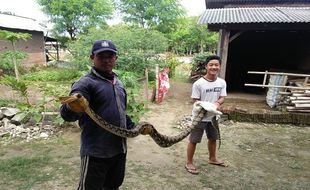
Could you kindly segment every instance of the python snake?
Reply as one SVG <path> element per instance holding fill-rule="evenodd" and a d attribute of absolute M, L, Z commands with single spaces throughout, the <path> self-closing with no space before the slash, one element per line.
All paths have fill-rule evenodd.
<path fill-rule="evenodd" d="M 136 125 L 133 129 L 127 129 L 118 127 L 110 124 L 101 117 L 94 112 L 89 106 L 88 102 L 81 94 L 77 93 L 71 96 L 61 97 L 59 98 L 62 104 L 70 104 L 70 107 L 76 105 L 83 108 L 77 112 L 84 111 L 94 122 L 104 129 L 118 136 L 125 138 L 132 138 L 137 136 L 140 134 L 146 135 L 150 135 L 153 140 L 161 147 L 169 147 L 178 142 L 182 140 L 188 136 L 193 128 L 195 128 L 205 115 L 207 111 L 201 107 L 199 107 L 197 113 L 192 119 L 191 125 L 189 125 L 181 132 L 177 135 L 171 136 L 164 135 L 158 132 L 153 125 L 147 122 L 141 122 Z"/>

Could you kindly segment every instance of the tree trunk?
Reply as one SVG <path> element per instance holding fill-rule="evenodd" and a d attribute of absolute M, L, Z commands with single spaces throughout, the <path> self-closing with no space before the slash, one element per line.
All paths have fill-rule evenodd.
<path fill-rule="evenodd" d="M 16 42 L 12 41 L 12 45 L 14 54 L 13 53 L 12 61 L 14 65 L 14 70 L 16 79 L 19 80 L 19 74 L 17 64 L 16 56 L 15 53 L 16 55 L 16 50 L 15 43 Z"/>

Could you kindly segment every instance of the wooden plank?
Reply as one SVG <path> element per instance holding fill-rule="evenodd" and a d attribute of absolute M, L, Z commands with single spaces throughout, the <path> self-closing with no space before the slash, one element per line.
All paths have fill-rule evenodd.
<path fill-rule="evenodd" d="M 284 95 L 291 95 L 293 93 L 289 92 L 280 91 L 279 94 Z"/>
<path fill-rule="evenodd" d="M 295 112 L 306 113 L 310 113 L 310 110 L 286 110 L 289 112 Z"/>
<path fill-rule="evenodd" d="M 268 73 L 266 74 L 274 75 L 278 75 L 289 76 L 293 76 L 306 77 L 310 77 L 310 75 L 305 74 L 291 73 L 275 72 L 267 72 Z M 254 71 L 248 71 L 249 74 L 265 74 L 266 72 Z"/>
<path fill-rule="evenodd" d="M 242 31 L 243 32 L 239 32 L 235 34 L 231 37 L 230 36 L 229 43 L 231 42 L 238 37 L 244 32 Z"/>
<path fill-rule="evenodd" d="M 305 97 L 303 96 L 307 97 L 310 96 L 310 94 L 305 94 L 297 93 L 293 93 L 292 96 L 299 97 Z"/>
<path fill-rule="evenodd" d="M 310 96 L 306 97 L 307 96 L 303 96 L 297 97 L 292 96 L 288 98 L 291 100 L 310 100 Z"/>
<path fill-rule="evenodd" d="M 300 108 L 309 108 L 310 110 L 310 104 L 295 104 L 295 107 Z"/>
<path fill-rule="evenodd" d="M 295 104 L 310 104 L 310 100 L 292 100 L 291 102 Z"/>
<path fill-rule="evenodd" d="M 255 84 L 251 84 L 247 83 L 243 85 L 245 85 L 245 86 L 260 87 L 268 87 L 281 88 L 296 89 L 300 89 L 307 90 L 309 89 L 310 91 L 310 87 L 302 87 L 292 86 L 288 86 L 272 85 L 267 85 Z"/>
<path fill-rule="evenodd" d="M 304 86 L 308 85 L 307 82 L 308 84 L 309 77 L 306 77 L 304 82 Z"/>

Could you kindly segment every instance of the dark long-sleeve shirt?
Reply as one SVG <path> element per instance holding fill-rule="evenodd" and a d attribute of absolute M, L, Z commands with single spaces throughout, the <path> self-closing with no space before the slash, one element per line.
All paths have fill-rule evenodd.
<path fill-rule="evenodd" d="M 118 80 L 116 75 L 114 75 L 113 80 L 108 80 L 102 76 L 93 68 L 89 73 L 73 84 L 70 94 L 73 94 L 79 92 L 88 100 L 90 108 L 106 121 L 112 125 L 129 129 L 134 127 L 134 124 L 128 116 L 125 113 L 127 97 L 126 92 L 120 80 Z M 114 156 L 120 153 L 126 153 L 127 150 L 126 139 L 115 135 L 105 130 L 99 126 L 85 113 L 76 113 L 71 111 L 66 105 L 62 105 L 60 109 L 61 116 L 64 120 L 72 122 L 78 120 L 81 130 L 81 151 L 80 149 L 81 156 L 87 155 L 96 157 L 107 158 Z M 119 103 L 117 103 L 117 99 L 119 99 Z"/>

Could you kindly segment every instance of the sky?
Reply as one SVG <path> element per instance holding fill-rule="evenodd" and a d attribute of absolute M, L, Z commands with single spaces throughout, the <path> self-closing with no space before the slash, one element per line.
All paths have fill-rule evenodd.
<path fill-rule="evenodd" d="M 36 2 L 36 0 L 0 0 L 1 4 L 0 9 L 1 12 L 7 11 L 13 13 L 17 15 L 22 16 L 33 18 L 45 24 L 47 24 L 47 18 L 40 9 L 40 7 Z M 182 0 L 181 3 L 186 9 L 187 11 L 187 15 L 190 16 L 198 16 L 202 14 L 205 9 L 205 0 Z"/>

